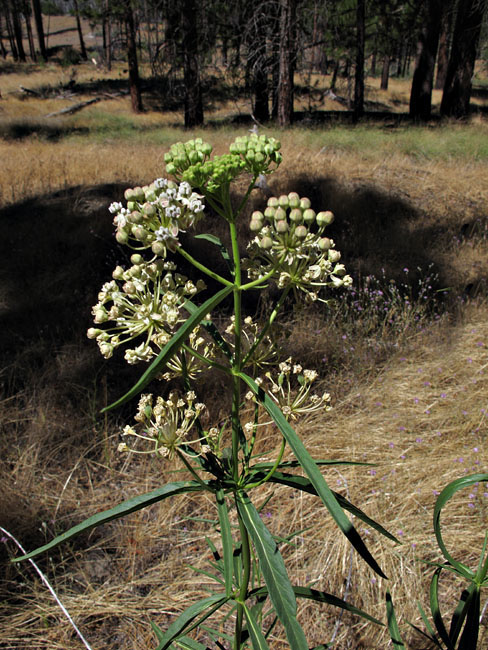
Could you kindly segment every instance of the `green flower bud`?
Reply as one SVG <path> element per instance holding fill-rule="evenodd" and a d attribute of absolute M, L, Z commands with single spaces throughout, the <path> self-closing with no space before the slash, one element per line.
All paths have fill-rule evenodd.
<path fill-rule="evenodd" d="M 136 202 L 131 200 L 132 201 L 128 201 L 127 205 L 127 209 L 130 211 L 133 211 L 137 209 L 137 204 Z"/>
<path fill-rule="evenodd" d="M 260 241 L 259 244 L 262 249 L 268 250 L 272 248 L 273 244 L 272 238 L 268 236 L 264 236 Z"/>
<path fill-rule="evenodd" d="M 102 308 L 98 308 L 94 313 L 94 322 L 98 324 L 99 323 L 103 323 L 107 321 L 108 317 L 107 312 Z"/>
<path fill-rule="evenodd" d="M 134 198 L 134 190 L 131 188 L 125 189 L 124 196 L 127 201 L 135 199 Z"/>
<path fill-rule="evenodd" d="M 205 142 L 199 147 L 200 151 L 205 155 L 203 156 L 208 156 L 210 155 L 212 151 L 212 147 L 209 143 Z"/>
<path fill-rule="evenodd" d="M 131 254 L 130 260 L 133 265 L 138 265 L 143 263 L 143 258 L 140 254 L 136 253 L 132 255 Z"/>
<path fill-rule="evenodd" d="M 295 232 L 295 236 L 299 239 L 305 239 L 308 233 L 308 229 L 303 225 L 300 225 L 296 227 Z"/>
<path fill-rule="evenodd" d="M 344 265 L 342 264 L 336 264 L 333 270 L 333 274 L 338 276 L 341 277 L 345 276 L 346 274 L 346 269 Z"/>
<path fill-rule="evenodd" d="M 281 195 L 278 200 L 280 206 L 284 208 L 288 208 L 289 206 L 289 200 L 287 195 Z"/>
<path fill-rule="evenodd" d="M 157 211 L 155 206 L 150 203 L 145 203 L 143 206 L 143 210 L 144 214 L 150 217 L 155 215 Z"/>
<path fill-rule="evenodd" d="M 290 213 L 289 217 L 291 221 L 297 224 L 301 223 L 303 220 L 303 216 L 302 212 L 299 208 L 295 208 L 290 211 Z"/>
<path fill-rule="evenodd" d="M 264 212 L 264 216 L 268 219 L 271 220 L 275 217 L 274 216 L 276 209 L 273 207 L 267 207 Z"/>
<path fill-rule="evenodd" d="M 134 195 L 134 200 L 138 201 L 139 202 L 143 202 L 145 199 L 145 193 L 142 187 L 137 187 L 133 189 Z"/>
<path fill-rule="evenodd" d="M 331 224 L 334 220 L 334 214 L 330 211 L 322 211 L 317 214 L 317 215 L 316 219 L 319 226 L 327 226 Z"/>
<path fill-rule="evenodd" d="M 115 237 L 116 237 L 116 241 L 120 244 L 123 245 L 127 244 L 129 238 L 127 232 L 123 230 L 117 230 Z"/>
<path fill-rule="evenodd" d="M 147 238 L 147 234 L 146 230 L 142 227 L 140 226 L 133 226 L 132 231 L 133 236 L 138 240 L 142 242 Z"/>
<path fill-rule="evenodd" d="M 339 261 L 341 257 L 341 253 L 338 251 L 334 249 L 330 249 L 328 252 L 328 258 L 330 262 L 335 263 Z"/>
<path fill-rule="evenodd" d="M 250 222 L 250 230 L 254 232 L 258 232 L 262 229 L 263 223 L 261 220 L 252 218 Z"/>
<path fill-rule="evenodd" d="M 278 198 L 274 197 L 270 197 L 267 202 L 267 206 L 269 207 L 273 207 L 275 208 L 279 206 L 279 203 Z"/>
<path fill-rule="evenodd" d="M 288 225 L 287 220 L 283 219 L 276 222 L 275 223 L 275 228 L 278 233 L 283 234 L 287 232 L 289 228 L 288 229 Z"/>
<path fill-rule="evenodd" d="M 264 216 L 262 212 L 260 211 L 254 211 L 251 216 L 251 219 L 255 219 L 257 220 L 264 221 Z"/>
<path fill-rule="evenodd" d="M 139 265 L 135 265 L 129 269 L 128 273 L 130 277 L 133 277 L 138 278 L 141 276 L 142 272 L 141 268 Z"/>
<path fill-rule="evenodd" d="M 311 207 L 311 202 L 309 198 L 303 197 L 300 201 L 300 206 L 303 210 L 307 209 Z"/>
<path fill-rule="evenodd" d="M 124 269 L 119 265 L 114 270 L 112 274 L 112 277 L 117 280 L 123 279 L 122 278 L 124 273 Z"/>
<path fill-rule="evenodd" d="M 127 281 L 129 282 L 125 282 L 122 288 L 125 294 L 132 295 L 136 293 L 136 288 L 133 282 Z"/>
<path fill-rule="evenodd" d="M 292 208 L 298 208 L 300 205 L 300 199 L 299 195 L 295 192 L 290 192 L 288 195 L 289 206 Z"/>
<path fill-rule="evenodd" d="M 274 216 L 275 221 L 279 220 L 286 219 L 286 212 L 282 207 L 278 207 L 275 211 Z"/>
<path fill-rule="evenodd" d="M 152 243 L 151 248 L 152 252 L 156 255 L 164 255 L 165 253 L 165 245 L 161 242 L 156 240 Z"/>
<path fill-rule="evenodd" d="M 87 332 L 87 337 L 90 339 L 95 339 L 98 335 L 102 333 L 102 330 L 101 330 L 97 328 L 89 328 Z"/>
<path fill-rule="evenodd" d="M 110 358 L 113 354 L 114 349 L 112 345 L 106 342 L 102 342 L 99 346 L 100 351 L 104 358 Z"/>
<path fill-rule="evenodd" d="M 304 210 L 303 215 L 303 219 L 305 223 L 310 224 L 314 222 L 316 215 L 315 211 L 310 208 L 308 208 Z"/>
<path fill-rule="evenodd" d="M 143 216 L 139 211 L 135 210 L 134 211 L 130 213 L 127 217 L 127 221 L 129 221 L 129 223 L 136 224 L 141 222 L 143 218 Z"/>
<path fill-rule="evenodd" d="M 170 175 L 175 175 L 177 170 L 176 165 L 172 162 L 166 165 L 166 172 Z"/>
<path fill-rule="evenodd" d="M 319 246 L 320 250 L 325 251 L 323 252 L 328 251 L 331 247 L 331 241 L 329 238 L 325 237 L 319 240 Z"/>

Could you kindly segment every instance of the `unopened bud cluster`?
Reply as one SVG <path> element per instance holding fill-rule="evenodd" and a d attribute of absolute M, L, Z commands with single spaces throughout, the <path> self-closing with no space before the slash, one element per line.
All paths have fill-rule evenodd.
<path fill-rule="evenodd" d="M 229 147 L 229 153 L 209 159 L 212 146 L 198 139 L 174 145 L 165 157 L 167 173 L 209 193 L 214 194 L 230 183 L 242 173 L 247 172 L 255 176 L 262 174 L 269 174 L 277 168 L 283 158 L 279 152 L 281 144 L 277 140 L 263 135 L 251 134 L 246 136 L 238 137 Z"/>
<path fill-rule="evenodd" d="M 134 254 L 131 258 L 133 265 L 126 270 L 119 266 L 113 271 L 113 280 L 104 284 L 98 295 L 98 303 L 93 307 L 92 311 L 96 325 L 107 325 L 102 329 L 98 327 L 88 329 L 88 337 L 97 340 L 102 355 L 106 358 L 111 358 L 116 347 L 143 336 L 142 342 L 134 348 L 126 349 L 125 358 L 130 364 L 150 360 L 166 344 L 178 324 L 185 320 L 185 316 L 181 314 L 181 306 L 186 299 L 192 297 L 200 290 L 204 288 L 204 282 L 194 283 L 178 273 L 172 273 L 175 265 L 160 259 L 150 263 L 144 262 L 139 254 Z"/>
<path fill-rule="evenodd" d="M 205 207 L 202 201 L 202 196 L 192 191 L 191 185 L 187 182 L 176 183 L 161 178 L 146 186 L 127 189 L 124 196 L 127 202 L 126 208 L 120 203 L 112 203 L 108 210 L 114 215 L 114 224 L 116 228 L 116 238 L 119 243 L 128 245 L 137 250 L 141 250 L 150 248 L 155 255 L 165 257 L 168 250 L 175 251 L 179 245 L 178 234 L 194 224 L 202 215 Z"/>
<path fill-rule="evenodd" d="M 335 248 L 334 240 L 324 236 L 325 228 L 332 223 L 334 216 L 330 211 L 314 212 L 309 198 L 301 198 L 296 192 L 278 197 L 271 197 L 264 212 L 256 211 L 251 215 L 250 229 L 255 235 L 248 248 L 250 258 L 246 262 L 246 268 L 251 279 L 257 279 L 265 276 L 276 281 L 279 288 L 291 287 L 304 291 L 310 301 L 317 300 L 320 289 L 326 286 L 338 287 L 351 285 L 352 279 L 346 273 L 344 265 L 339 262 L 341 255 Z"/>

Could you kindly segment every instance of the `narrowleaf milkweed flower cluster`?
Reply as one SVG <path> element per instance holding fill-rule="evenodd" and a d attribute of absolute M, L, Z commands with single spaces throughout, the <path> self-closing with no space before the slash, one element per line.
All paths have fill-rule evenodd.
<path fill-rule="evenodd" d="M 212 275 L 211 271 L 184 252 L 178 236 L 204 217 L 204 200 L 232 225 L 240 213 L 259 175 L 272 173 L 281 163 L 280 142 L 264 135 L 251 134 L 237 139 L 230 145 L 229 153 L 211 158 L 212 147 L 198 138 L 173 145 L 165 156 L 166 170 L 175 180 L 160 178 L 148 185 L 125 190 L 126 207 L 117 202 L 110 205 L 118 242 L 134 249 L 129 269 L 116 266 L 111 281 L 104 284 L 92 311 L 96 325 L 88 330 L 88 337 L 96 340 L 104 357 L 109 358 L 119 346 L 126 345 L 125 358 L 128 363 L 148 362 L 161 352 L 189 316 L 183 305 L 206 287 L 202 280 L 192 281 L 177 272 L 177 265 L 167 257 L 179 252 L 200 271 Z M 236 278 L 236 266 L 247 272 L 249 285 L 260 286 L 274 280 L 285 298 L 290 289 L 310 301 L 320 300 L 319 293 L 323 287 L 348 287 L 351 282 L 332 239 L 325 236 L 324 230 L 335 218 L 330 211 L 314 212 L 309 199 L 293 193 L 269 199 L 264 212 L 257 211 L 252 214 L 250 225 L 252 239 L 248 246 L 249 257 L 244 260 L 234 259 L 231 274 Z M 331 408 L 329 394 L 317 395 L 310 390 L 318 374 L 290 360 L 280 364 L 277 376 L 269 369 L 278 357 L 271 333 L 276 311 L 264 324 L 234 314 L 228 327 L 215 339 L 202 321 L 196 325 L 166 361 L 158 378 L 167 382 L 180 377 L 188 392 L 189 382 L 211 366 L 225 370 L 237 362 L 240 368 L 251 368 L 254 373 L 265 373 L 256 380 L 280 408 L 288 420 L 294 420 L 300 415 Z M 171 457 L 188 442 L 187 433 L 196 424 L 206 446 L 212 449 L 211 440 L 206 438 L 198 419 L 204 407 L 188 397 L 177 397 L 173 391 L 168 399 L 144 394 L 135 419 L 146 428 L 142 434 L 134 427 L 126 427 L 123 435 L 151 439 L 153 453 Z M 229 184 L 242 173 L 252 176 L 248 191 L 236 214 L 232 210 L 229 199 Z M 214 275 L 217 279 L 229 285 L 230 281 Z M 120 448 L 129 449 L 126 441 Z M 220 453 L 213 442 L 215 455 Z"/>
<path fill-rule="evenodd" d="M 352 286 L 352 278 L 346 274 L 345 266 L 340 262 L 341 254 L 337 251 L 333 240 L 323 235 L 326 227 L 331 224 L 335 216 L 329 211 L 314 212 L 309 199 L 294 192 L 287 195 L 269 198 L 264 213 L 260 211 L 253 212 L 250 223 L 250 230 L 257 234 L 248 246 L 249 259 L 244 262 L 250 278 L 257 279 L 266 277 L 275 281 L 280 289 L 288 287 L 304 292 L 308 301 L 320 300 L 318 291 L 327 286 L 336 288 Z"/>
<path fill-rule="evenodd" d="M 99 325 L 113 323 L 110 327 L 88 329 L 88 337 L 97 340 L 102 355 L 106 358 L 110 358 L 117 347 L 144 335 L 146 339 L 134 348 L 128 348 L 125 353 L 126 362 L 133 364 L 139 361 L 149 361 L 170 339 L 178 324 L 186 320 L 180 309 L 185 300 L 192 297 L 206 287 L 201 280 L 195 284 L 182 275 L 173 272 L 176 268 L 174 263 L 158 259 L 149 263 L 144 262 L 139 253 L 131 256 L 132 265 L 127 271 L 118 265 L 114 271 L 112 280 L 104 284 L 98 295 L 98 302 L 92 309 L 95 323 Z"/>
<path fill-rule="evenodd" d="M 205 405 L 196 401 L 196 395 L 192 390 L 183 395 L 179 395 L 176 391 L 172 391 L 166 400 L 159 395 L 154 402 L 153 394 L 143 394 L 140 399 L 137 413 L 134 419 L 142 428 L 142 434 L 137 427 L 126 426 L 123 431 L 124 438 L 138 438 L 150 443 L 149 448 L 141 451 L 129 447 L 126 441 L 119 444 L 119 451 L 138 451 L 138 453 L 155 453 L 163 457 L 173 458 L 177 449 L 181 450 L 184 444 L 190 442 L 209 442 L 206 434 L 196 441 L 190 439 L 191 432 L 195 427 L 196 421 L 205 409 Z"/>

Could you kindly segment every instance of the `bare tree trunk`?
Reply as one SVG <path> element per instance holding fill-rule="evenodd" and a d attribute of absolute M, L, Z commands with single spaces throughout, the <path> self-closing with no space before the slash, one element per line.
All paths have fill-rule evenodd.
<path fill-rule="evenodd" d="M 105 63 L 108 71 L 110 71 L 112 66 L 112 50 L 111 27 L 111 23 L 110 0 L 105 0 L 102 18 L 103 43 L 103 47 Z"/>
<path fill-rule="evenodd" d="M 48 57 L 46 47 L 45 41 L 41 7 L 40 0 L 32 0 L 32 8 L 35 22 L 39 49 L 42 57 L 46 62 Z"/>
<path fill-rule="evenodd" d="M 357 0 L 356 9 L 356 53 L 355 78 L 353 108 L 353 121 L 356 122 L 364 113 L 364 59 L 365 37 L 365 0 Z"/>
<path fill-rule="evenodd" d="M 438 46 L 443 4 L 443 0 L 429 0 L 425 9 L 426 13 L 421 33 L 419 37 L 417 62 L 413 77 L 410 98 L 410 116 L 415 119 L 428 120 L 431 116 L 431 104 L 435 62 Z"/>
<path fill-rule="evenodd" d="M 0 49 L 2 56 L 3 59 L 6 59 L 7 55 L 7 51 L 4 44 L 3 39 L 2 17 L 0 14 Z"/>
<path fill-rule="evenodd" d="M 280 40 L 279 63 L 278 100 L 278 123 L 280 127 L 285 127 L 291 125 L 293 114 L 294 82 L 294 73 L 296 58 L 295 28 L 296 18 L 296 0 L 280 0 Z"/>
<path fill-rule="evenodd" d="M 78 4 L 77 0 L 73 0 L 75 11 L 76 22 L 80 45 L 81 56 L 83 60 L 88 60 L 88 58 L 85 46 L 82 30 L 80 17 Z"/>
<path fill-rule="evenodd" d="M 381 79 L 381 83 L 380 86 L 381 90 L 387 90 L 388 88 L 389 77 L 390 61 L 390 55 L 385 55 L 383 59 Z"/>
<path fill-rule="evenodd" d="M 453 40 L 441 105 L 441 115 L 460 118 L 468 115 L 474 67 L 482 22 L 487 5 L 487 0 L 464 0 L 458 4 L 458 12 L 453 36 Z"/>
<path fill-rule="evenodd" d="M 446 78 L 449 59 L 449 43 L 452 26 L 453 10 L 453 0 L 449 0 L 442 17 L 440 29 L 439 45 L 437 59 L 437 73 L 435 83 L 435 90 L 443 90 Z"/>
<path fill-rule="evenodd" d="M 267 38 L 268 18 L 263 7 L 262 3 L 258 2 L 254 4 L 255 9 L 252 13 L 247 37 L 248 65 L 251 79 L 250 83 L 253 96 L 253 115 L 256 120 L 260 122 L 265 122 L 269 120 L 269 98 L 268 85 L 267 52 L 266 53 Z"/>
<path fill-rule="evenodd" d="M 185 0 L 182 15 L 183 47 L 184 69 L 185 101 L 185 112 L 184 119 L 186 128 L 191 128 L 203 124 L 204 119 L 201 86 L 199 70 L 197 13 L 197 4 L 196 0 Z"/>
<path fill-rule="evenodd" d="M 5 16 L 7 29 L 8 39 L 9 37 L 10 48 L 14 59 L 16 62 L 19 58 L 18 52 L 15 40 L 15 37 L 12 24 L 11 19 L 10 11 L 8 6 L 5 6 L 6 12 Z"/>
<path fill-rule="evenodd" d="M 30 15 L 26 8 L 25 14 L 24 12 L 25 27 L 27 31 L 27 38 L 29 42 L 29 50 L 31 57 L 32 61 L 37 61 L 36 50 L 34 43 L 34 38 L 32 34 L 32 26 L 30 20 Z"/>
<path fill-rule="evenodd" d="M 26 57 L 25 52 L 23 46 L 23 37 L 22 28 L 20 20 L 19 13 L 16 7 L 12 4 L 12 13 L 11 13 L 13 29 L 18 55 L 18 59 L 22 62 L 26 62 Z"/>
<path fill-rule="evenodd" d="M 127 53 L 129 77 L 129 88 L 130 92 L 132 109 L 134 113 L 139 113 L 143 110 L 141 93 L 140 88 L 140 80 L 138 68 L 136 41 L 135 26 L 133 12 L 131 4 L 131 0 L 125 0 L 125 20 L 127 47 Z"/>

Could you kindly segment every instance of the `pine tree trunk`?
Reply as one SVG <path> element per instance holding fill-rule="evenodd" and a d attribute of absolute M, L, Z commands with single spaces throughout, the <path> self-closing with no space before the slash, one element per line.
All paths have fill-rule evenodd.
<path fill-rule="evenodd" d="M 32 0 L 32 7 L 36 28 L 39 50 L 42 58 L 46 61 L 48 57 L 46 48 L 44 32 L 40 0 Z"/>
<path fill-rule="evenodd" d="M 203 124 L 204 118 L 201 86 L 199 68 L 198 36 L 197 19 L 197 0 L 185 0 L 182 15 L 181 23 L 183 34 L 184 83 L 185 88 L 184 109 L 184 120 L 186 128 L 191 128 Z"/>
<path fill-rule="evenodd" d="M 269 101 L 268 78 L 266 50 L 267 32 L 267 17 L 263 10 L 260 11 L 260 3 L 255 3 L 255 15 L 252 16 L 253 21 L 249 31 L 248 56 L 248 64 L 250 75 L 250 84 L 253 96 L 253 116 L 259 122 L 265 122 L 269 120 Z"/>
<path fill-rule="evenodd" d="M 365 0 L 357 0 L 356 11 L 356 53 L 355 76 L 354 96 L 353 107 L 353 121 L 356 122 L 364 113 L 364 58 L 365 36 Z"/>
<path fill-rule="evenodd" d="M 112 66 L 112 49 L 111 26 L 111 21 L 110 0 L 105 0 L 102 19 L 103 43 L 104 58 L 106 67 L 109 72 Z"/>
<path fill-rule="evenodd" d="M 468 115 L 472 84 L 472 78 L 483 17 L 487 6 L 487 0 L 464 0 L 458 4 L 458 12 L 453 36 L 453 40 L 441 105 L 441 115 L 461 118 Z"/>
<path fill-rule="evenodd" d="M 383 59 L 381 79 L 381 83 L 380 86 L 381 90 L 387 90 L 388 88 L 389 77 L 390 61 L 390 55 L 385 55 Z"/>
<path fill-rule="evenodd" d="M 13 29 L 16 45 L 18 55 L 18 59 L 22 62 L 26 62 L 26 57 L 25 52 L 23 46 L 23 39 L 22 26 L 20 20 L 20 16 L 17 8 L 12 4 L 12 13 L 11 13 Z"/>
<path fill-rule="evenodd" d="M 27 34 L 29 46 L 29 50 L 30 56 L 32 61 L 36 62 L 37 60 L 36 52 L 32 30 L 30 15 L 29 8 L 28 6 L 24 5 L 23 9 L 23 14 L 26 27 Z"/>
<path fill-rule="evenodd" d="M 443 0 L 429 0 L 426 9 L 426 13 L 423 26 L 419 37 L 417 62 L 413 77 L 410 99 L 410 116 L 417 120 L 428 120 L 431 116 L 431 104 L 435 62 L 438 46 L 443 6 Z"/>
<path fill-rule="evenodd" d="M 279 62 L 278 101 L 278 123 L 280 127 L 290 126 L 293 116 L 294 82 L 294 72 L 296 56 L 295 45 L 296 0 L 281 0 L 280 5 L 280 39 Z"/>
<path fill-rule="evenodd" d="M 131 4 L 131 0 L 125 0 L 125 21 L 127 44 L 127 53 L 129 77 L 129 86 L 132 110 L 135 113 L 139 113 L 143 110 L 140 86 L 140 82 L 137 57 L 136 42 L 135 26 L 132 8 Z"/>
<path fill-rule="evenodd" d="M 5 17 L 6 21 L 7 31 L 10 47 L 14 61 L 18 61 L 19 58 L 12 25 L 10 12 L 8 6 L 6 6 L 6 12 Z"/>
<path fill-rule="evenodd" d="M 452 0 L 451 0 L 450 4 L 443 13 L 440 29 L 439 45 L 437 57 L 437 71 L 434 89 L 438 90 L 442 90 L 445 83 L 449 58 L 449 40 L 452 24 Z"/>
<path fill-rule="evenodd" d="M 77 0 L 73 0 L 75 11 L 75 15 L 77 28 L 79 39 L 81 56 L 83 60 L 87 60 L 88 58 L 84 41 L 82 30 L 80 17 L 78 4 Z"/>

